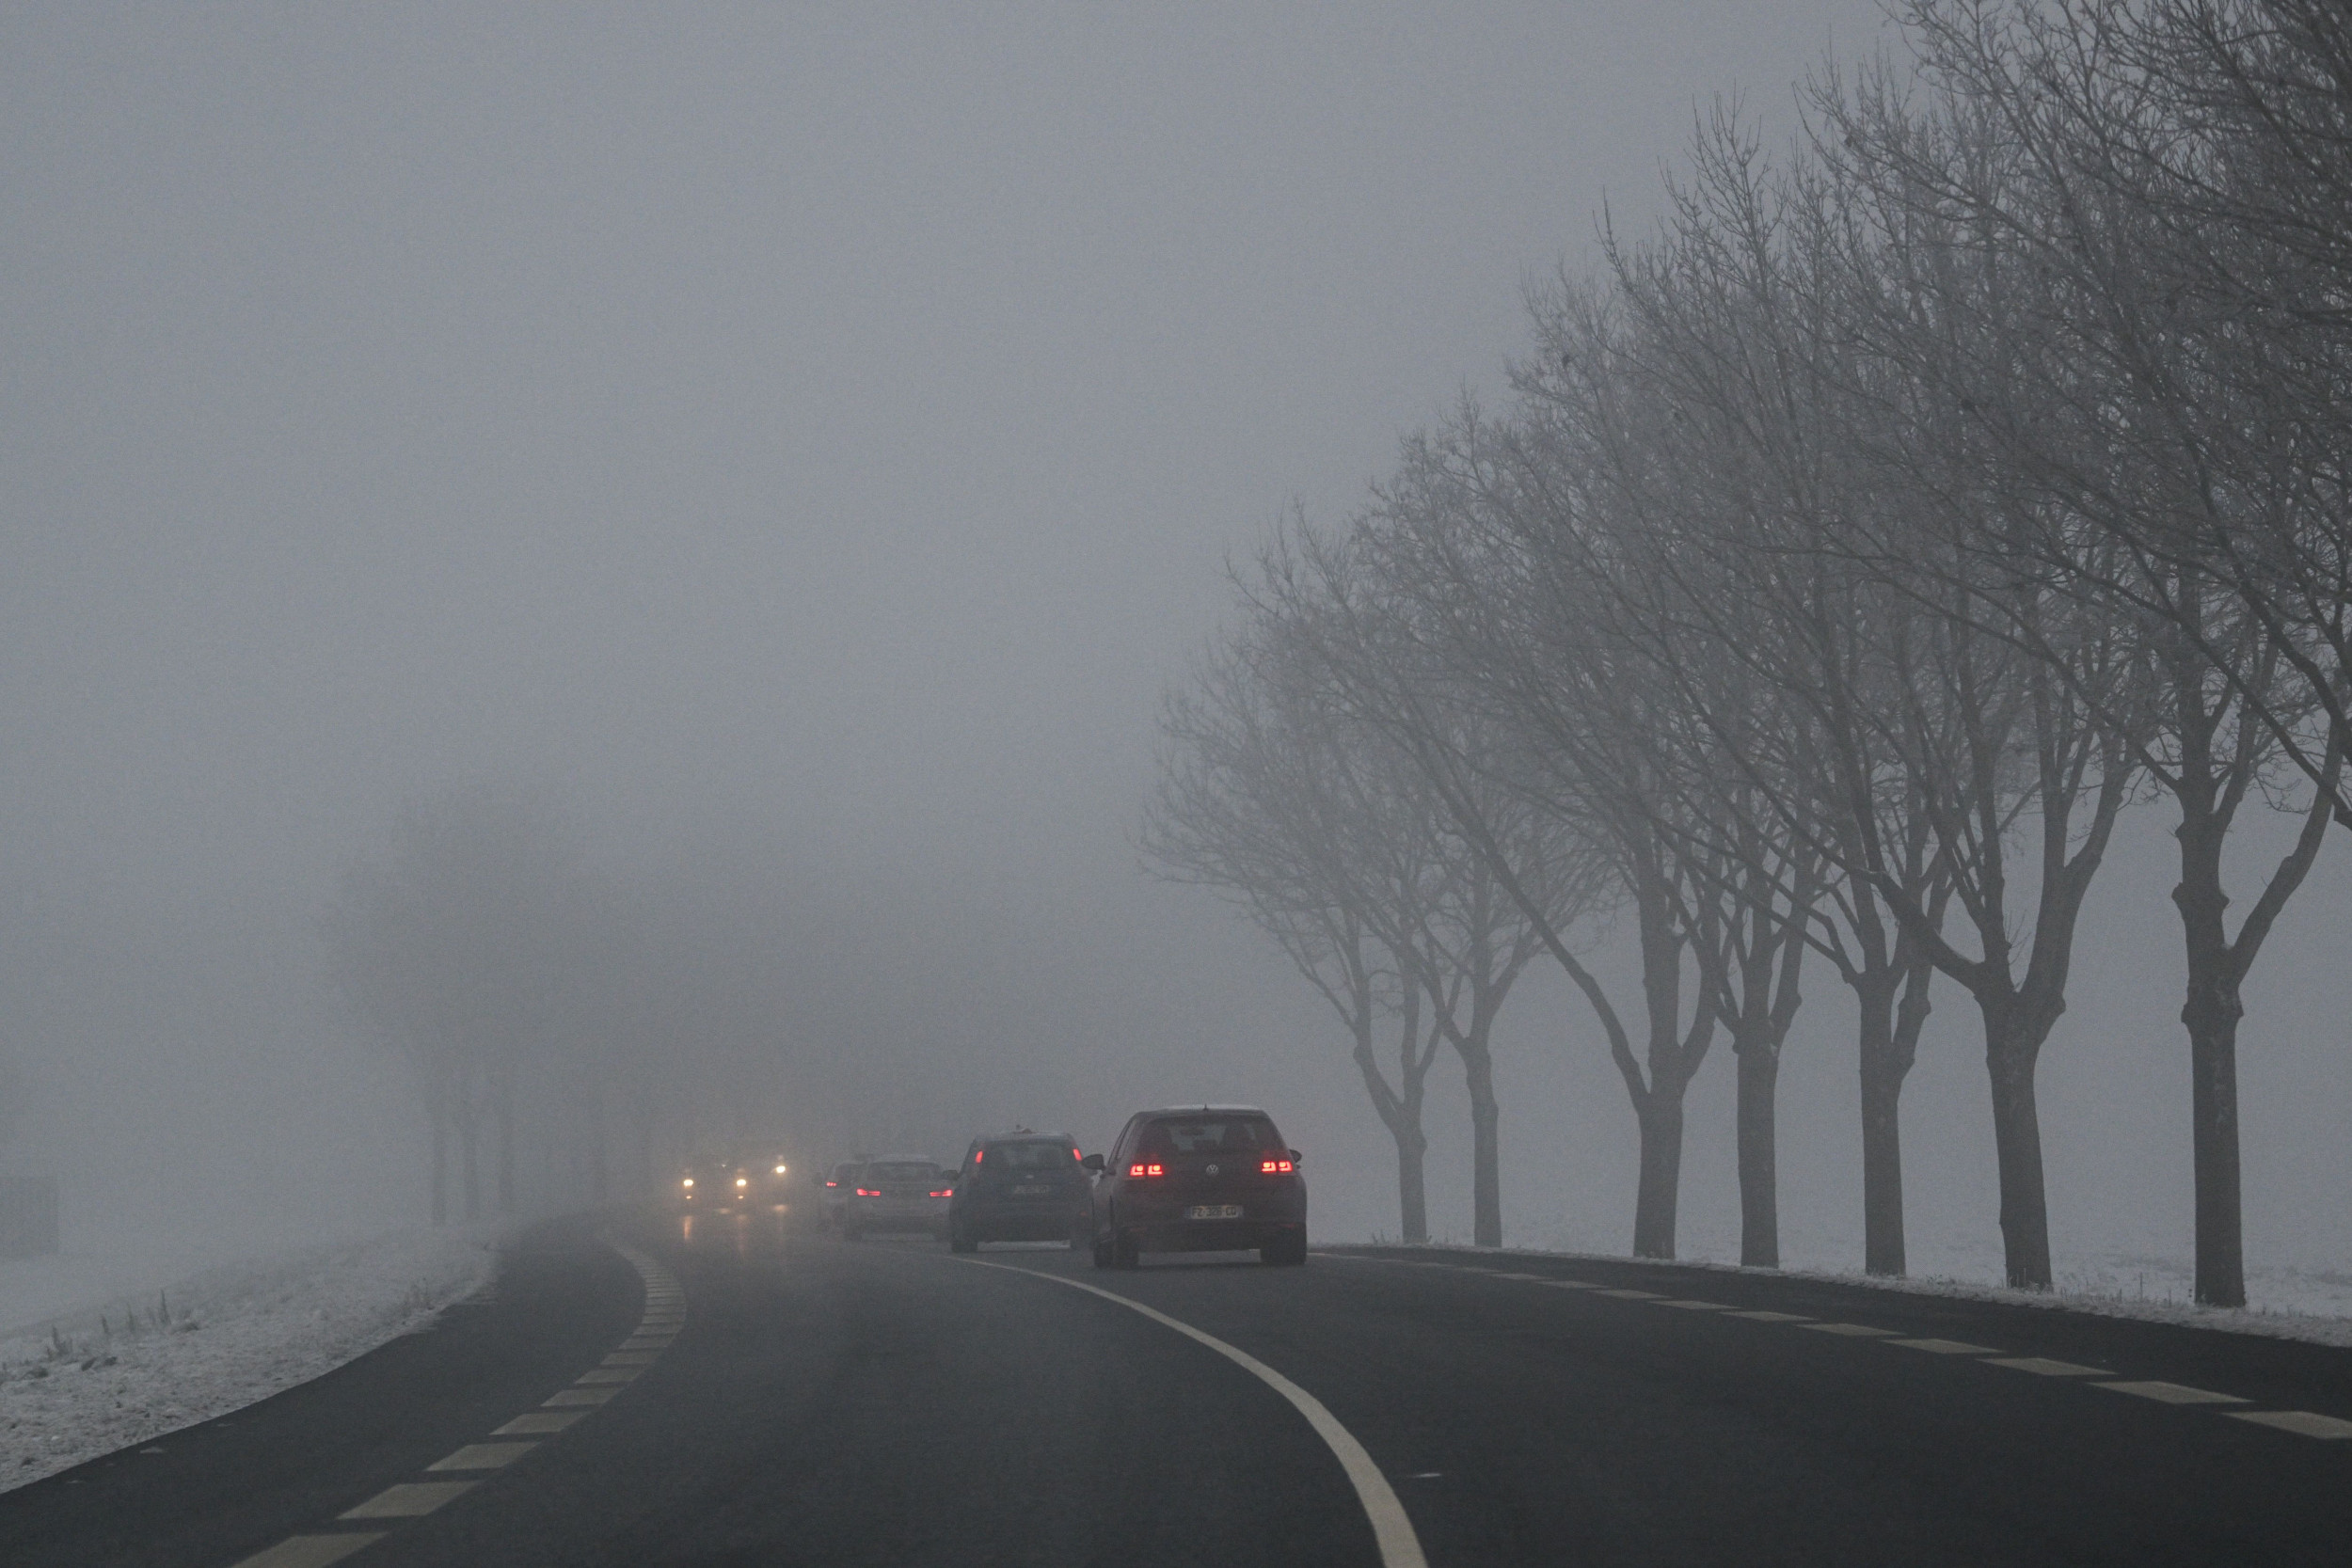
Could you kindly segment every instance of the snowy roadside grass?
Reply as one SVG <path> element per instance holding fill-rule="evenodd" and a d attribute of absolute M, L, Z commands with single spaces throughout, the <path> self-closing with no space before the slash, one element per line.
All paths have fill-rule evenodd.
<path fill-rule="evenodd" d="M 2293 1307 L 2261 1305 L 2237 1309 L 2200 1307 L 2188 1298 L 2186 1269 L 2169 1260 L 2121 1258 L 2081 1269 L 2061 1272 L 2055 1291 L 2033 1291 L 1933 1275 L 1889 1278 L 1848 1271 L 1799 1268 L 1764 1269 L 1703 1259 L 1669 1261 L 1549 1248 L 1479 1248 L 1457 1243 L 1435 1242 L 1410 1249 L 1473 1256 L 1564 1259 L 1783 1279 L 1797 1278 L 1899 1293 L 1949 1297 L 2052 1310 L 2062 1310 L 2352 1348 L 2352 1277 L 2332 1271 L 2280 1270 L 2249 1276 L 2250 1294 L 2294 1302 Z M 1406 1243 L 1377 1240 L 1366 1245 L 1404 1247 Z"/>
<path fill-rule="evenodd" d="M 144 1299 L 116 1300 L 71 1312 L 0 1339 L 0 1491 L 91 1459 L 228 1413 L 327 1371 L 393 1338 L 426 1327 L 442 1307 L 485 1288 L 496 1264 L 492 1232 L 412 1230 L 356 1243 L 305 1247 L 206 1271 Z"/>

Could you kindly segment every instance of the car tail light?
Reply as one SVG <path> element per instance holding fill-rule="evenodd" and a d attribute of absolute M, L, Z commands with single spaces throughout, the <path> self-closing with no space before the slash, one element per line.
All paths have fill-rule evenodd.
<path fill-rule="evenodd" d="M 973 1159 L 976 1165 L 984 1162 L 985 1154 L 984 1148 L 974 1152 Z"/>
<path fill-rule="evenodd" d="M 1294 1161 L 1286 1158 L 1263 1160 L 1260 1168 L 1263 1174 L 1273 1174 L 1291 1173 L 1295 1170 Z"/>
<path fill-rule="evenodd" d="M 1163 1164 L 1156 1163 L 1136 1163 L 1130 1165 L 1127 1173 L 1130 1178 L 1159 1178 L 1165 1174 Z"/>
<path fill-rule="evenodd" d="M 879 1190 L 860 1188 L 855 1189 L 855 1196 L 862 1196 L 879 1197 L 884 1195 Z"/>
<path fill-rule="evenodd" d="M 837 1182 L 833 1180 L 829 1180 L 825 1182 L 825 1186 L 829 1188 L 837 1188 Z"/>
<path fill-rule="evenodd" d="M 929 1195 L 932 1198 L 952 1197 L 953 1194 L 953 1188 L 931 1191 Z"/>
<path fill-rule="evenodd" d="M 1083 1155 L 1079 1149 L 1073 1148 L 1071 1151 L 1074 1162 L 1083 1162 Z"/>

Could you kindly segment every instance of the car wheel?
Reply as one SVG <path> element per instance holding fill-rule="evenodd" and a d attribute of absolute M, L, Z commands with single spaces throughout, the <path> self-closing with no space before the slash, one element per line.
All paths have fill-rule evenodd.
<path fill-rule="evenodd" d="M 1282 1235 L 1258 1248 L 1262 1264 L 1276 1266 L 1300 1266 L 1306 1261 L 1307 1250 L 1306 1236 L 1303 1227 L 1297 1231 Z"/>
<path fill-rule="evenodd" d="M 1121 1228 L 1114 1230 L 1111 1243 L 1112 1267 L 1123 1270 L 1134 1270 L 1139 1268 L 1140 1253 L 1138 1239 L 1132 1230 Z"/>

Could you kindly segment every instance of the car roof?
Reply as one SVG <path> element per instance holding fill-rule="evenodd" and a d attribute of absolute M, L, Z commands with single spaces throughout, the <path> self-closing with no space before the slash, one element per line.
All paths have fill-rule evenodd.
<path fill-rule="evenodd" d="M 1074 1145 L 1075 1141 L 1071 1135 L 1061 1132 L 1046 1131 L 984 1134 L 975 1140 L 976 1147 L 988 1147 L 1017 1142 L 1044 1142 Z"/>
<path fill-rule="evenodd" d="M 1139 1117 L 1196 1117 L 1207 1115 L 1261 1117 L 1271 1120 L 1270 1114 L 1259 1107 L 1235 1105 L 1181 1105 L 1136 1113 Z"/>

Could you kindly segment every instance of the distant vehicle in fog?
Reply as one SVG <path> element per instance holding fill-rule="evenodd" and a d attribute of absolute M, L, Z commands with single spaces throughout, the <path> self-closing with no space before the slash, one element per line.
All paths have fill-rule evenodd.
<path fill-rule="evenodd" d="M 822 1224 L 837 1230 L 844 1225 L 849 1202 L 864 1170 L 865 1162 L 861 1159 L 837 1163 L 827 1173 L 822 1181 L 819 1217 Z"/>
<path fill-rule="evenodd" d="M 975 1138 L 967 1151 L 949 1203 L 948 1239 L 953 1251 L 972 1252 L 983 1242 L 1060 1240 L 1075 1245 L 1085 1229 L 1091 1180 L 1074 1140 L 1066 1134 L 1020 1132 Z"/>
<path fill-rule="evenodd" d="M 1095 1267 L 1135 1268 L 1144 1253 L 1255 1249 L 1266 1265 L 1298 1265 L 1307 1259 L 1306 1198 L 1298 1151 L 1286 1146 L 1268 1114 L 1254 1107 L 1202 1107 L 1148 1110 L 1130 1118 L 1106 1157 L 1089 1155 L 1083 1164 L 1097 1174 L 1089 1199 L 1089 1225 Z"/>
<path fill-rule="evenodd" d="M 789 1162 L 781 1156 L 722 1156 L 696 1161 L 682 1171 L 673 1196 L 689 1212 L 746 1212 L 789 1206 L 792 1199 Z"/>
<path fill-rule="evenodd" d="M 860 1167 L 844 1207 L 841 1232 L 845 1240 L 855 1241 L 869 1233 L 923 1232 L 943 1239 L 946 1237 L 953 1180 L 933 1160 L 920 1155 L 890 1155 L 867 1162 Z"/>

